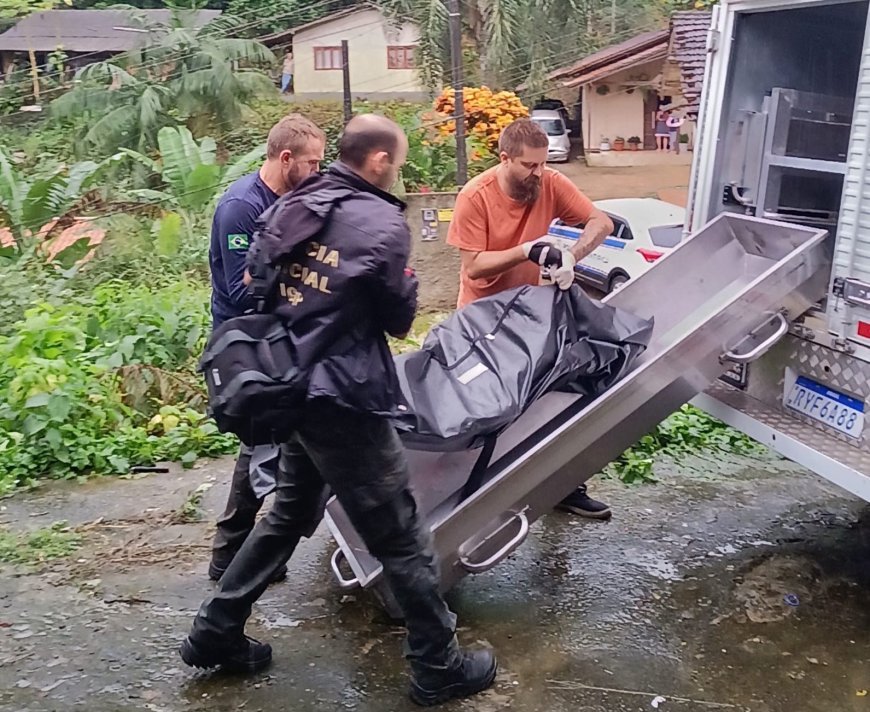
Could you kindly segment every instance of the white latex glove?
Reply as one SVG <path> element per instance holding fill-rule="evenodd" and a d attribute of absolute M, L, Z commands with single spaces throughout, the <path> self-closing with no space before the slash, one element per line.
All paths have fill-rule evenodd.
<path fill-rule="evenodd" d="M 561 265 L 542 269 L 542 275 L 546 280 L 555 284 L 559 289 L 564 291 L 569 289 L 573 285 L 575 277 L 574 268 L 576 264 L 576 260 L 571 252 L 567 250 L 561 250 Z"/>

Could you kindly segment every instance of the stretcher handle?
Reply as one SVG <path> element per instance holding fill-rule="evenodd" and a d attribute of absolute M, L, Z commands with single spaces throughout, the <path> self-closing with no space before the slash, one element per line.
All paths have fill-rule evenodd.
<path fill-rule="evenodd" d="M 463 567 L 470 573 L 474 574 L 486 572 L 502 561 L 524 542 L 529 532 L 530 524 L 524 511 L 515 514 L 491 534 L 485 538 L 483 542 L 468 554 L 460 555 L 459 560 Z M 471 555 L 484 544 L 489 541 L 512 524 L 515 520 L 519 520 L 519 529 L 516 535 L 494 554 L 482 562 L 475 562 L 471 560 Z"/>
<path fill-rule="evenodd" d="M 346 557 L 342 549 L 339 547 L 332 554 L 330 562 L 331 568 L 340 588 L 345 589 L 351 589 L 360 586 L 358 578 L 346 579 L 341 570 L 340 565 L 342 560 L 346 561 Z"/>
<path fill-rule="evenodd" d="M 782 339 L 788 332 L 790 326 L 785 314 L 778 312 L 757 327 L 739 343 L 742 343 L 756 336 L 768 325 L 775 321 L 779 322 L 776 331 L 768 338 L 749 352 L 742 354 L 736 352 L 736 347 L 726 352 L 720 356 L 720 363 L 730 362 L 740 364 L 746 364 L 756 360 L 762 356 Z"/>

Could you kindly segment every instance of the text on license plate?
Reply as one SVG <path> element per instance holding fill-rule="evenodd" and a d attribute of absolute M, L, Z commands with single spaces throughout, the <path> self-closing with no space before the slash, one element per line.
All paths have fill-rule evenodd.
<path fill-rule="evenodd" d="M 851 437 L 860 438 L 864 426 L 865 404 L 861 401 L 833 390 L 800 375 L 785 398 L 785 405 L 790 408 L 814 419 Z"/>

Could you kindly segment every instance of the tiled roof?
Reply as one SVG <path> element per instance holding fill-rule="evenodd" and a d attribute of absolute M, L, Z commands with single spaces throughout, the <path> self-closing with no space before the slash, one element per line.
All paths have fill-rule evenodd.
<path fill-rule="evenodd" d="M 619 44 L 608 47 L 592 54 L 572 64 L 555 70 L 548 75 L 548 79 L 553 80 L 570 81 L 573 85 L 580 76 L 649 49 L 663 43 L 667 43 L 669 36 L 669 30 L 661 30 L 641 34 Z"/>
<path fill-rule="evenodd" d="M 573 87 L 585 85 L 600 81 L 612 75 L 646 64 L 663 60 L 667 57 L 668 49 L 666 43 L 661 43 L 622 58 L 563 80 L 562 87 Z"/>
<path fill-rule="evenodd" d="M 683 11 L 674 13 L 671 19 L 671 40 L 668 58 L 680 67 L 682 92 L 687 101 L 686 111 L 698 112 L 707 55 L 707 36 L 711 25 L 712 13 L 708 11 Z"/>
<path fill-rule="evenodd" d="M 0 36 L 0 51 L 53 51 L 59 47 L 69 52 L 117 52 L 128 51 L 145 44 L 154 35 L 146 30 L 149 25 L 168 25 L 172 16 L 169 9 L 145 9 L 123 10 L 101 9 L 62 9 L 35 13 L 24 18 Z M 197 10 L 194 26 L 200 28 L 221 14 L 220 10 Z"/>

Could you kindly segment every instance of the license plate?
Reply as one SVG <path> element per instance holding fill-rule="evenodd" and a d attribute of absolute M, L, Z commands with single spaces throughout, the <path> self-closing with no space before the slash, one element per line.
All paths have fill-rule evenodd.
<path fill-rule="evenodd" d="M 860 438 L 864 427 L 865 404 L 861 401 L 833 390 L 808 378 L 799 376 L 785 398 L 785 405 L 790 408 L 853 438 Z"/>

